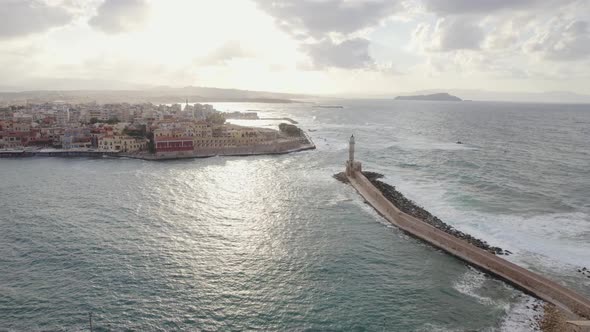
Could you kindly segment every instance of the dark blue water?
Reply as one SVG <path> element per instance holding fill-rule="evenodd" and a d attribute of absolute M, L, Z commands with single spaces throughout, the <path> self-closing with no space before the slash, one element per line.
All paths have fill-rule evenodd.
<path fill-rule="evenodd" d="M 345 102 L 345 109 L 314 109 L 306 105 L 217 104 L 221 110 L 264 109 L 269 116 L 288 116 L 297 119 L 317 143 L 318 150 L 280 156 L 234 157 L 165 162 L 109 159 L 52 159 L 48 158 L 0 160 L 0 330 L 83 330 L 88 328 L 88 312 L 92 312 L 95 330 L 385 330 L 413 331 L 452 330 L 527 330 L 530 313 L 523 309 L 529 298 L 385 224 L 351 189 L 330 177 L 343 167 L 349 134 L 356 133 L 358 156 L 365 168 L 386 174 L 386 180 L 447 222 L 513 252 L 512 261 L 542 272 L 590 295 L 589 281 L 575 270 L 580 265 L 590 266 L 590 146 L 590 110 L 584 106 L 483 103 L 419 103 L 367 100 Z"/>

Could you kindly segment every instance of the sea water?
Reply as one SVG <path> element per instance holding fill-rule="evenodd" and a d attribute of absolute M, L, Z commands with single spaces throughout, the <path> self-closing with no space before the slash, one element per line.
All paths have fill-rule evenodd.
<path fill-rule="evenodd" d="M 477 102 L 424 102 L 377 100 L 337 101 L 344 109 L 311 108 L 310 104 L 260 104 L 216 103 L 215 108 L 224 111 L 258 110 L 262 116 L 294 118 L 313 139 L 318 150 L 275 156 L 227 157 L 159 162 L 124 159 L 76 159 L 42 158 L 0 160 L 0 330 L 87 330 L 89 312 L 96 331 L 143 330 L 235 330 L 480 331 L 528 331 L 534 316 L 532 298 L 395 229 L 369 207 L 352 188 L 333 179 L 331 175 L 343 170 L 349 135 L 356 136 L 357 158 L 363 162 L 364 169 L 383 173 L 386 181 L 450 225 L 514 253 L 507 259 L 548 276 L 590 297 L 590 279 L 576 270 L 590 263 L 590 106 Z M 276 127 L 277 121 L 231 121 L 240 124 Z"/>

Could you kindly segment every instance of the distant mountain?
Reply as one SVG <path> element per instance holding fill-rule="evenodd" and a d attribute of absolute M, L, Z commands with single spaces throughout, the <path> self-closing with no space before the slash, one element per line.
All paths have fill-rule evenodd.
<path fill-rule="evenodd" d="M 243 90 L 200 87 L 192 87 L 176 88 L 161 86 L 150 88 L 124 89 L 70 90 L 47 90 L 12 92 L 0 92 L 0 102 L 7 103 L 22 103 L 26 102 L 35 103 L 51 102 L 56 100 L 73 103 L 82 102 L 114 103 L 119 102 L 139 103 L 144 102 L 161 103 L 191 102 L 249 102 L 272 103 L 282 103 L 295 102 L 295 99 L 305 99 L 311 97 L 306 95 Z"/>
<path fill-rule="evenodd" d="M 448 93 L 435 93 L 433 94 L 422 95 L 404 96 L 398 96 L 394 99 L 397 100 L 411 100 L 432 101 L 461 101 L 463 100 L 459 98 Z"/>

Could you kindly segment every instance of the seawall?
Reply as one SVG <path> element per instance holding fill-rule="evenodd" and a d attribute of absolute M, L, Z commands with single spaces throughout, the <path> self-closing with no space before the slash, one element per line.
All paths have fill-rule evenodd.
<path fill-rule="evenodd" d="M 489 252 L 481 249 L 465 241 L 444 232 L 424 222 L 401 211 L 393 204 L 357 169 L 346 174 L 349 182 L 365 200 L 369 204 L 391 223 L 409 234 L 445 251 L 482 270 L 498 277 L 518 288 L 541 299 L 551 303 L 564 310 L 588 319 L 590 318 L 590 300 L 571 290 L 555 282 L 521 267 Z"/>
<path fill-rule="evenodd" d="M 0 150 L 0 158 L 50 157 L 83 158 L 117 157 L 157 161 L 162 160 L 188 159 L 193 158 L 205 158 L 217 156 L 247 156 L 264 155 L 285 154 L 308 150 L 312 150 L 316 148 L 313 142 L 309 136 L 305 133 L 305 138 L 298 140 L 288 140 L 266 144 L 236 147 L 201 149 L 197 151 L 193 151 L 166 153 L 157 153 L 155 154 L 143 152 L 137 153 L 125 153 L 104 151 L 76 150 L 62 150 L 58 149 L 36 150 L 27 151 L 23 150 Z"/>
<path fill-rule="evenodd" d="M 277 142 L 273 142 L 269 144 L 262 144 L 247 146 L 216 148 L 205 148 L 194 151 L 176 152 L 168 153 L 164 152 L 151 155 L 144 155 L 136 156 L 128 155 L 128 157 L 150 160 L 165 160 L 176 159 L 203 158 L 217 156 L 246 156 L 263 155 L 284 154 L 307 150 L 312 150 L 316 148 L 311 139 L 307 136 L 301 140 L 288 140 Z"/>

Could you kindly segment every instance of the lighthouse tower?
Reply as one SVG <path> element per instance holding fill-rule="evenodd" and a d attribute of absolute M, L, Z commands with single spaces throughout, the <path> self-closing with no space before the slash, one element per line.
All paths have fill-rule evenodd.
<path fill-rule="evenodd" d="M 356 162 L 354 158 L 355 148 L 355 140 L 354 135 L 351 135 L 349 142 L 349 158 L 346 162 L 346 172 L 347 176 L 354 177 L 354 173 L 358 171 L 360 172 L 361 170 L 361 163 L 357 161 Z"/>
<path fill-rule="evenodd" d="M 354 135 L 351 135 L 349 142 L 349 162 L 351 165 L 354 161 L 355 144 L 355 140 Z"/>

